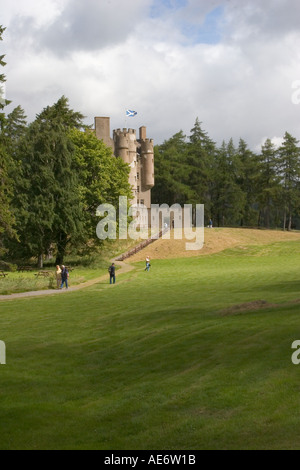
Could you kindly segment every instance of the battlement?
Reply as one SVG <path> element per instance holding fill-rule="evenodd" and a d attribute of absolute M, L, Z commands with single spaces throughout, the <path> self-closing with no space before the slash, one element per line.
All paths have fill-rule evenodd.
<path fill-rule="evenodd" d="M 117 130 L 116 128 L 113 132 L 114 135 L 121 135 L 126 136 L 128 134 L 136 135 L 136 130 L 131 128 L 123 128 L 122 131 L 119 127 Z"/>
<path fill-rule="evenodd" d="M 153 145 L 154 141 L 153 143 L 153 139 L 145 138 L 147 139 L 139 139 L 138 141 L 141 143 L 149 143 Z"/>

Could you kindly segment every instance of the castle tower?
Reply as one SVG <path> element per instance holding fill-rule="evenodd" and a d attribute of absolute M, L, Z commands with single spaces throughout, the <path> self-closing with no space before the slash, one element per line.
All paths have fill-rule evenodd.
<path fill-rule="evenodd" d="M 135 130 L 123 128 L 123 130 L 118 129 L 113 131 L 113 140 L 114 146 L 113 150 L 116 157 L 120 157 L 126 163 L 130 166 L 129 183 L 132 187 L 132 190 L 134 198 L 132 202 L 133 204 L 137 203 L 137 169 L 137 148 L 138 144 L 136 140 L 136 134 Z"/>
<path fill-rule="evenodd" d="M 131 184 L 133 196 L 132 204 L 144 204 L 149 210 L 151 205 L 151 189 L 154 185 L 154 148 L 152 139 L 147 139 L 145 126 L 140 127 L 139 132 L 139 139 L 136 138 L 136 130 L 124 128 L 114 130 L 112 140 L 110 137 L 110 118 L 104 117 L 95 117 L 95 133 L 98 139 L 102 139 L 107 146 L 111 147 L 115 157 L 119 157 L 130 166 L 129 183 Z"/>
<path fill-rule="evenodd" d="M 108 117 L 96 117 L 94 118 L 95 128 L 95 132 L 96 136 L 98 139 L 102 139 L 107 146 L 112 148 L 113 146 L 113 142 L 110 136 L 110 118 Z"/>
<path fill-rule="evenodd" d="M 140 137 L 138 141 L 140 145 L 139 151 L 140 155 L 139 162 L 140 187 L 139 202 L 150 208 L 151 202 L 151 189 L 154 185 L 154 152 L 153 139 L 146 139 L 146 127 L 142 126 L 139 130 L 139 137 Z"/>

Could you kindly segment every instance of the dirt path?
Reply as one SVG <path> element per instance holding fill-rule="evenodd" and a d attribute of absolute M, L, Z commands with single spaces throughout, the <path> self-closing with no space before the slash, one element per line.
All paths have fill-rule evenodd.
<path fill-rule="evenodd" d="M 17 293 L 6 295 L 0 295 L 0 301 L 7 300 L 12 300 L 20 298 L 36 297 L 40 296 L 51 295 L 60 295 L 69 293 L 83 289 L 98 283 L 104 280 L 108 281 L 108 275 L 105 274 L 98 278 L 93 279 L 80 284 L 73 287 L 69 287 L 68 289 L 60 289 L 56 290 L 52 289 L 26 292 L 21 293 Z M 113 258 L 112 262 L 115 262 L 116 265 L 121 267 L 117 272 L 118 275 L 123 273 L 128 272 L 134 269 L 132 265 L 125 263 L 121 261 L 116 261 Z"/>

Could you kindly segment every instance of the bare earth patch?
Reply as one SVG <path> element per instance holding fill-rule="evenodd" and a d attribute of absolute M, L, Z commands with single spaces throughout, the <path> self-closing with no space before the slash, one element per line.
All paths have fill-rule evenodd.
<path fill-rule="evenodd" d="M 229 248 L 240 247 L 245 247 L 251 245 L 261 245 L 275 242 L 286 241 L 300 240 L 300 232 L 295 232 L 268 230 L 233 228 L 204 228 L 204 245 L 201 250 L 189 251 L 186 250 L 186 242 L 192 243 L 194 240 L 179 239 L 174 239 L 174 229 L 170 233 L 170 239 L 161 239 L 157 240 L 139 252 L 127 259 L 128 262 L 144 261 L 147 255 L 152 259 L 161 259 L 174 258 L 193 257 L 203 255 L 207 255 L 219 252 Z"/>
<path fill-rule="evenodd" d="M 242 313 L 246 313 L 250 311 L 257 311 L 266 308 L 281 308 L 285 306 L 288 306 L 300 303 L 300 299 L 295 299 L 297 300 L 293 300 L 283 303 L 285 304 L 280 304 L 270 303 L 264 300 L 257 300 L 244 303 L 235 305 L 226 309 L 220 311 L 219 313 L 221 316 L 232 315 Z"/>
<path fill-rule="evenodd" d="M 254 301 L 248 302 L 240 304 L 238 304 L 223 310 L 220 313 L 222 316 L 238 314 L 238 313 L 245 312 L 260 310 L 260 309 L 272 307 L 278 307 L 278 305 L 276 304 L 268 303 L 267 301 L 263 300 L 256 300 Z"/>

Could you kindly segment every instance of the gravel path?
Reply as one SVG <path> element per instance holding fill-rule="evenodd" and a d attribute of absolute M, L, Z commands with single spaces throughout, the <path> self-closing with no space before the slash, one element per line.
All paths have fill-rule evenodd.
<path fill-rule="evenodd" d="M 40 296 L 51 295 L 60 295 L 77 291 L 98 283 L 104 280 L 109 280 L 108 275 L 102 275 L 101 277 L 91 280 L 85 282 L 76 286 L 65 289 L 66 288 L 56 290 L 56 289 L 43 290 L 37 291 L 32 291 L 20 293 L 16 293 L 7 295 L 0 295 L 0 301 L 7 300 L 12 300 L 20 298 L 36 297 Z M 128 272 L 135 268 L 131 265 L 121 261 L 115 261 L 113 258 L 112 262 L 115 262 L 116 266 L 120 266 L 121 267 L 117 272 L 118 275 L 123 273 Z"/>

